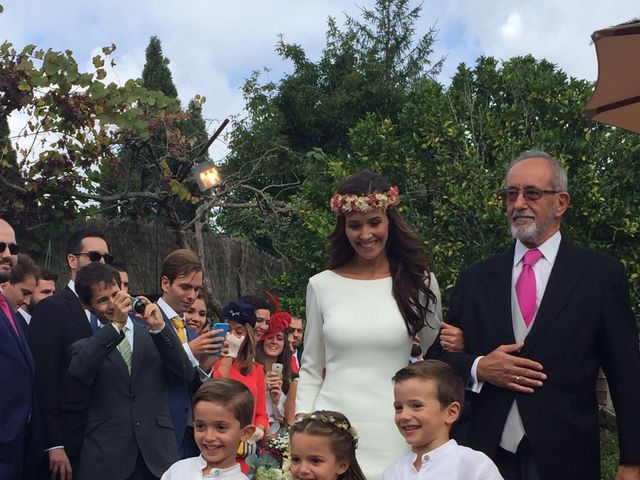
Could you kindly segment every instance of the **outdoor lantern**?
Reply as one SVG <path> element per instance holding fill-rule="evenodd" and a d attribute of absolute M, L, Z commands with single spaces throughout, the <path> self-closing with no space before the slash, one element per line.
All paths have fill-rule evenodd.
<path fill-rule="evenodd" d="M 194 166 L 193 171 L 195 180 L 202 192 L 217 185 L 220 181 L 220 175 L 217 168 L 213 162 L 203 162 Z"/>

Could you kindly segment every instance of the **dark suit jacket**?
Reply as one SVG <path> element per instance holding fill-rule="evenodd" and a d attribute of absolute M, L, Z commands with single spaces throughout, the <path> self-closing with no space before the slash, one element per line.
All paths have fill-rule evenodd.
<path fill-rule="evenodd" d="M 168 384 L 185 384 L 191 381 L 193 371 L 192 366 L 177 337 L 171 328 L 166 327 L 158 334 L 151 334 L 143 327 L 134 324 L 134 337 L 131 376 L 117 346 L 125 335 L 118 333 L 111 325 L 105 325 L 91 337 L 76 342 L 69 349 L 69 373 L 91 389 L 91 399 L 89 404 L 87 426 L 81 453 L 77 479 L 108 480 L 119 478 L 127 478 L 133 473 L 139 452 L 151 472 L 159 477 L 175 462 L 179 459 L 167 403 Z"/>
<path fill-rule="evenodd" d="M 199 455 L 199 453 L 192 438 L 185 438 L 185 435 L 191 436 L 190 432 L 187 434 L 187 427 L 191 413 L 192 396 L 201 384 L 197 368 L 193 368 L 193 380 L 190 385 L 174 385 L 169 388 L 169 406 L 170 414 L 175 431 L 176 441 L 181 459 Z M 163 317 L 167 326 L 170 327 L 176 336 L 178 336 L 170 320 L 161 309 Z M 187 341 L 191 341 L 198 335 L 190 329 L 186 328 Z"/>
<path fill-rule="evenodd" d="M 34 362 L 26 338 L 25 333 L 16 318 L 16 313 L 9 307 L 19 334 L 17 333 L 4 313 L 0 308 L 0 478 L 8 480 L 18 480 L 23 478 L 23 466 L 28 440 L 30 421 L 34 399 Z"/>
<path fill-rule="evenodd" d="M 58 293 L 38 303 L 30 324 L 30 339 L 36 367 L 36 392 L 44 423 L 46 448 L 63 445 L 68 456 L 79 457 L 86 421 L 86 409 L 89 396 L 89 390 L 79 382 L 67 375 L 66 354 L 68 347 L 79 339 L 91 336 L 93 332 L 81 303 L 73 291 L 67 286 Z"/>
<path fill-rule="evenodd" d="M 569 244 L 563 239 L 533 325 L 525 340 L 521 355 L 541 363 L 548 378 L 533 394 L 521 394 L 486 383 L 478 395 L 470 394 L 472 407 L 466 438 L 459 439 L 465 444 L 494 457 L 511 403 L 516 397 L 522 421 L 542 478 L 563 480 L 576 479 L 599 479 L 599 440 L 598 409 L 595 384 L 600 365 L 607 376 L 617 415 L 621 448 L 621 463 L 640 464 L 640 357 L 637 328 L 630 306 L 627 277 L 621 264 L 609 256 Z M 431 358 L 440 358 L 455 366 L 466 381 L 469 377 L 471 366 L 476 356 L 488 354 L 500 345 L 515 343 L 511 314 L 511 289 L 514 247 L 460 272 L 451 300 L 448 322 L 461 327 L 464 333 L 466 352 L 459 354 L 442 352 L 438 337 L 427 355 Z"/>

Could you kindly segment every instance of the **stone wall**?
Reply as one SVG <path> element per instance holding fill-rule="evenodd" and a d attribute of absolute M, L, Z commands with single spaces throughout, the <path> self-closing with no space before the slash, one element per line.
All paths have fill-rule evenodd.
<path fill-rule="evenodd" d="M 205 232 L 205 281 L 213 288 L 215 297 L 222 302 L 236 298 L 242 294 L 255 293 L 270 287 L 269 279 L 277 275 L 284 270 L 284 263 L 276 258 L 260 252 L 243 240 Z M 178 247 L 177 238 L 174 232 L 162 226 L 139 223 L 112 223 L 104 221 L 93 221 L 86 224 L 96 227 L 104 232 L 110 247 L 110 251 L 116 260 L 126 264 L 130 275 L 130 292 L 148 294 L 159 293 L 159 274 L 164 257 L 170 252 Z M 68 271 L 64 254 L 64 245 L 71 230 L 61 233 L 61 237 L 52 239 L 50 259 L 50 268 L 60 274 L 59 287 L 64 286 L 68 279 Z M 186 232 L 183 237 L 195 252 L 196 242 L 193 233 Z M 44 258 L 35 258 L 40 264 L 44 263 Z"/>

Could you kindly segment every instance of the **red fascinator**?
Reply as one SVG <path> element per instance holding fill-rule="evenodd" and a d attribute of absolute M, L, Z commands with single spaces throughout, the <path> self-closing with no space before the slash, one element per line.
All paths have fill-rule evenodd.
<path fill-rule="evenodd" d="M 268 330 L 265 333 L 262 338 L 263 341 L 285 331 L 290 325 L 292 318 L 291 314 L 287 312 L 278 312 L 273 314 L 270 318 Z"/>

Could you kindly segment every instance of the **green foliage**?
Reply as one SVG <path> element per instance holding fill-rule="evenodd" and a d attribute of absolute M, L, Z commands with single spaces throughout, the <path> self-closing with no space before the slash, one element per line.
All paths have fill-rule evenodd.
<path fill-rule="evenodd" d="M 146 59 L 142 74 L 143 85 L 150 90 L 160 91 L 166 96 L 170 98 L 177 98 L 178 94 L 169 67 L 170 60 L 163 55 L 160 41 L 157 36 L 152 36 L 145 52 Z"/>
<path fill-rule="evenodd" d="M 209 159 L 208 152 L 202 151 L 208 137 L 202 111 L 203 97 L 197 96 L 190 101 L 186 110 L 181 111 L 176 89 L 168 66 L 170 61 L 163 55 L 160 40 L 153 36 L 146 50 L 146 60 L 141 80 L 144 87 L 155 95 L 143 110 L 145 116 L 149 118 L 154 128 L 144 143 L 137 139 L 122 146 L 115 157 L 104 164 L 94 178 L 102 192 L 112 195 L 125 191 L 148 192 L 168 198 L 171 202 L 158 202 L 153 198 L 141 196 L 122 198 L 114 202 L 103 203 L 100 210 L 102 215 L 110 218 L 159 222 L 180 229 L 194 218 L 200 194 L 196 185 L 192 180 L 191 173 L 194 162 Z M 162 97 L 168 104 L 155 101 Z"/>
<path fill-rule="evenodd" d="M 420 10 L 409 10 L 405 1 L 379 0 L 373 10 L 363 10 L 363 20 L 348 19 L 343 30 L 330 18 L 325 49 L 319 62 L 310 62 L 301 46 L 278 42 L 278 52 L 293 63 L 293 72 L 278 83 L 260 83 L 257 72 L 245 85 L 248 117 L 240 121 L 232 136 L 232 153 L 225 167 L 228 175 L 252 172 L 256 188 L 271 188 L 272 195 L 289 199 L 296 210 L 290 220 L 284 223 L 264 214 L 221 212 L 219 226 L 291 261 L 291 267 L 275 282 L 284 295 L 283 306 L 300 313 L 304 303 L 304 287 L 309 276 L 326 267 L 325 240 L 335 221 L 326 207 L 337 183 L 345 176 L 365 168 L 379 172 L 399 186 L 402 196 L 402 213 L 423 238 L 446 300 L 460 269 L 496 252 L 512 243 L 502 203 L 496 193 L 502 186 L 508 163 L 525 150 L 542 149 L 557 157 L 567 167 L 573 201 L 564 221 L 563 235 L 572 241 L 613 254 L 624 262 L 630 274 L 633 306 L 640 313 L 640 263 L 637 237 L 640 226 L 640 173 L 637 136 L 588 121 L 581 113 L 592 91 L 591 83 L 571 78 L 551 63 L 528 56 L 516 57 L 501 63 L 490 57 L 480 57 L 474 66 L 460 65 L 448 89 L 433 78 L 440 64 L 430 61 L 434 32 L 415 40 L 413 27 Z M 296 181 L 296 186 L 279 189 L 275 185 Z M 248 192 L 239 190 L 235 198 L 247 198 Z"/>
<path fill-rule="evenodd" d="M 619 462 L 619 451 L 617 434 L 601 429 L 601 480 L 615 480 Z"/>

